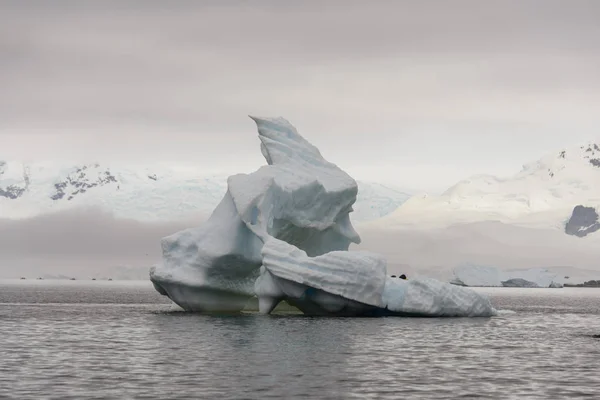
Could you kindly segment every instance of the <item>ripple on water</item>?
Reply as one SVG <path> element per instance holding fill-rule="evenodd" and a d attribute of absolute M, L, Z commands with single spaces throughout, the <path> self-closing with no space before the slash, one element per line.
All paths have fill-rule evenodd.
<path fill-rule="evenodd" d="M 0 285 L 0 347 L 3 353 L 0 362 L 0 395 L 21 399 L 54 398 L 295 398 L 431 398 L 540 398 L 592 397 L 598 394 L 600 383 L 597 367 L 600 356 L 600 292 L 555 291 L 549 294 L 518 291 L 495 291 L 490 295 L 496 307 L 515 311 L 492 318 L 458 319 L 404 318 L 312 318 L 300 316 L 263 316 L 257 315 L 219 316 L 184 313 L 154 292 L 150 285 L 107 285 L 89 290 L 88 286 L 71 284 L 42 287 L 38 285 Z"/>

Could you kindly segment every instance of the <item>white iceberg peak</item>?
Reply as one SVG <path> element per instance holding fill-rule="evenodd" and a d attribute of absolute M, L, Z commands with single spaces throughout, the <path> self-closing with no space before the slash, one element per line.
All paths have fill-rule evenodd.
<path fill-rule="evenodd" d="M 258 296 L 260 312 L 270 313 L 281 300 L 285 300 L 309 315 L 375 315 L 398 314 L 472 316 L 488 316 L 496 313 L 487 298 L 467 289 L 439 282 L 433 284 L 423 283 L 429 290 L 407 291 L 402 302 L 393 294 L 389 294 L 386 262 L 381 256 L 366 252 L 347 252 L 350 243 L 360 243 L 360 238 L 348 218 L 358 193 L 357 182 L 334 164 L 324 159 L 318 149 L 301 136 L 289 122 L 282 118 L 269 119 L 250 116 L 257 124 L 262 152 L 268 164 L 249 174 L 239 174 L 229 177 L 227 192 L 207 222 L 201 226 L 176 233 L 162 240 L 163 263 L 150 271 L 150 277 L 157 290 L 188 311 L 241 311 L 250 297 Z M 431 297 L 439 284 L 453 296 Z M 450 298 L 454 299 L 450 310 L 443 304 Z M 396 294 L 405 292 L 401 285 Z M 393 299 L 390 307 L 385 298 Z M 419 294 L 410 298 L 413 292 Z"/>

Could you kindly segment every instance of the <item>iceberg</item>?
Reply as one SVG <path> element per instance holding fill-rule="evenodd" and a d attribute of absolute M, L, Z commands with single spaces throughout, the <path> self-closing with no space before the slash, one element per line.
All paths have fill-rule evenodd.
<path fill-rule="evenodd" d="M 514 287 L 537 288 L 563 288 L 563 283 L 559 275 L 543 268 L 537 268 L 518 270 L 501 270 L 496 267 L 467 264 L 458 267 L 452 270 L 454 277 L 450 282 L 453 284 L 461 286 L 486 287 Z"/>
<path fill-rule="evenodd" d="M 492 316 L 498 314 L 487 299 L 477 292 L 426 277 L 419 277 L 410 280 L 394 279 L 388 279 L 383 297 L 388 309 L 394 314 L 408 316 L 472 317 L 483 316 Z"/>
<path fill-rule="evenodd" d="M 309 257 L 307 253 L 285 242 L 275 239 L 269 239 L 262 248 L 263 260 L 263 267 L 259 278 L 256 283 L 255 290 L 259 300 L 259 310 L 264 313 L 269 313 L 281 300 L 285 300 L 305 313 L 313 315 L 341 315 L 364 314 L 377 309 L 385 307 L 381 296 L 385 287 L 387 270 L 385 260 L 376 254 L 363 252 L 334 251 L 315 257 Z"/>
<path fill-rule="evenodd" d="M 173 234 L 162 239 L 162 262 L 150 269 L 150 278 L 156 290 L 186 310 L 201 312 L 241 312 L 251 300 L 258 298 L 259 312 L 269 314 L 283 300 L 308 315 L 362 316 L 399 315 L 430 316 L 491 316 L 497 314 L 488 298 L 469 289 L 434 280 L 422 279 L 403 281 L 388 277 L 386 260 L 378 254 L 362 251 L 347 251 L 351 243 L 360 243 L 360 238 L 349 219 L 359 190 L 356 181 L 336 165 L 324 159 L 318 149 L 301 136 L 287 120 L 251 117 L 257 124 L 262 153 L 268 164 L 251 173 L 233 175 L 227 179 L 227 192 L 208 220 L 203 225 Z"/>

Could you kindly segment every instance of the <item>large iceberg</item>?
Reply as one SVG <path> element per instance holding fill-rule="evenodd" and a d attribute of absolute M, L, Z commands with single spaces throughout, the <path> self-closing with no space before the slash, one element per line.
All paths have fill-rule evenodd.
<path fill-rule="evenodd" d="M 156 289 L 186 310 L 208 312 L 237 312 L 243 310 L 251 299 L 258 297 L 259 311 L 268 314 L 283 300 L 309 315 L 405 315 L 428 316 L 490 316 L 496 313 L 488 298 L 471 290 L 433 280 L 421 279 L 405 281 L 388 277 L 386 260 L 378 254 L 358 251 L 348 252 L 350 243 L 360 243 L 360 238 L 350 222 L 350 214 L 358 192 L 357 182 L 342 170 L 322 157 L 318 149 L 303 138 L 287 120 L 250 117 L 257 123 L 262 153 L 268 164 L 249 174 L 240 174 L 229 177 L 227 192 L 207 222 L 201 226 L 176 233 L 162 239 L 163 262 L 150 270 L 150 278 Z"/>
<path fill-rule="evenodd" d="M 563 288 L 563 281 L 559 275 L 544 268 L 537 268 L 514 270 L 502 270 L 493 266 L 486 266 L 470 264 L 464 264 L 454 269 L 451 283 L 462 286 L 483 287 L 515 287 L 538 288 Z"/>

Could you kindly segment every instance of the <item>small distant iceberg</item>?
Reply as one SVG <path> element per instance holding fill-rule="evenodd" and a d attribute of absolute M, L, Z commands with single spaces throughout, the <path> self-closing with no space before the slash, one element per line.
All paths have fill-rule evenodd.
<path fill-rule="evenodd" d="M 162 239 L 162 262 L 150 269 L 150 279 L 158 292 L 166 296 L 187 311 L 204 312 L 241 312 L 250 303 L 258 304 L 259 313 L 269 314 L 283 301 L 307 315 L 322 316 L 411 316 L 434 317 L 489 317 L 497 314 L 488 297 L 470 289 L 427 278 L 403 280 L 388 277 L 386 260 L 381 255 L 364 251 L 347 251 L 351 243 L 360 243 L 360 238 L 349 219 L 359 190 L 356 181 L 334 164 L 324 159 L 318 149 L 301 136 L 287 120 L 251 117 L 257 124 L 262 153 L 268 164 L 249 174 L 237 174 L 228 178 L 226 194 L 209 219 L 200 227 L 183 230 Z"/>
<path fill-rule="evenodd" d="M 458 286 L 481 287 L 510 287 L 533 288 L 562 288 L 564 284 L 560 276 L 544 268 L 537 268 L 518 270 L 501 270 L 497 267 L 466 264 L 458 267 L 453 270 L 453 278 L 450 283 Z"/>

